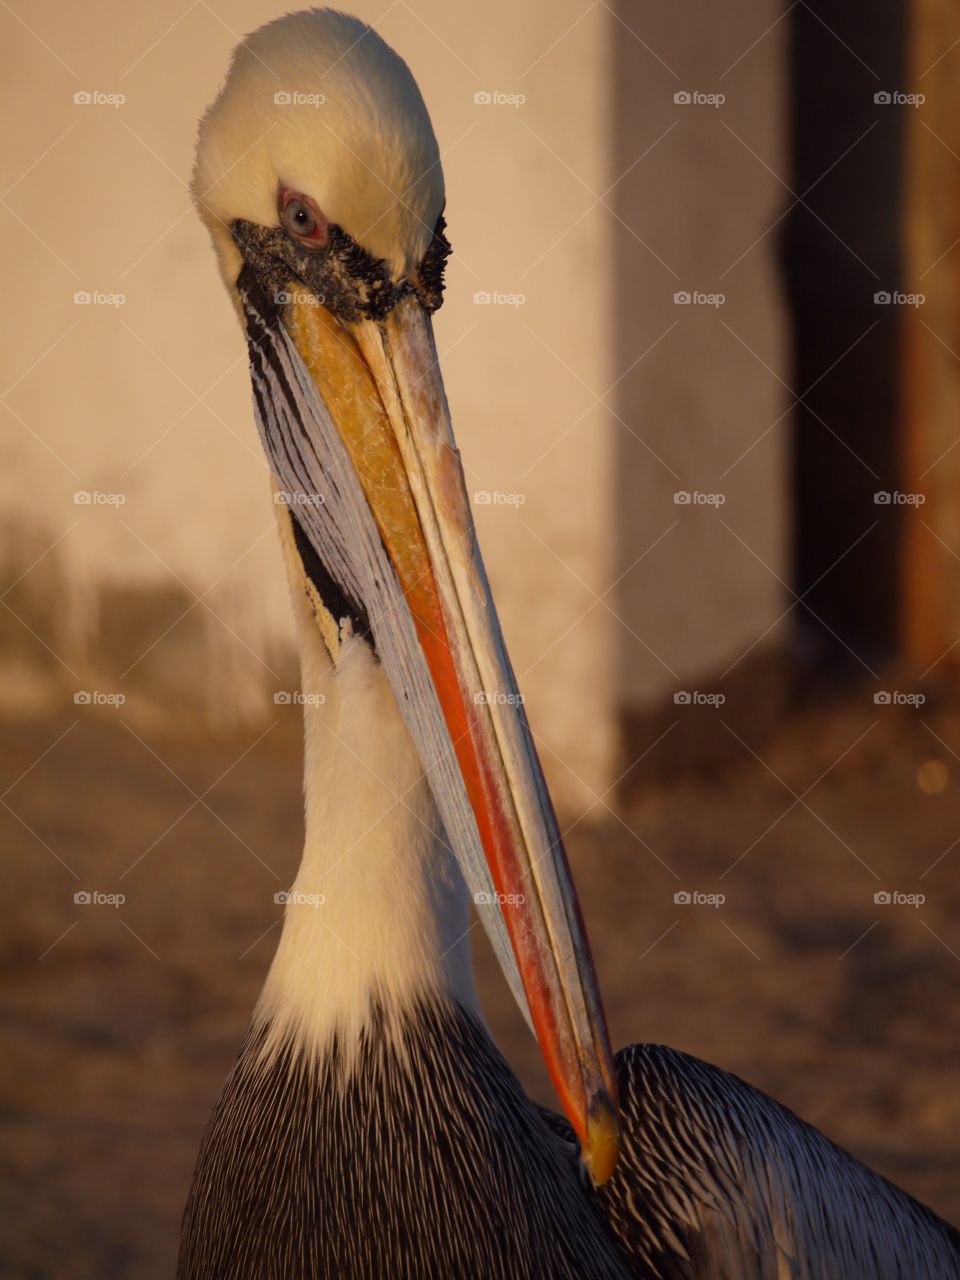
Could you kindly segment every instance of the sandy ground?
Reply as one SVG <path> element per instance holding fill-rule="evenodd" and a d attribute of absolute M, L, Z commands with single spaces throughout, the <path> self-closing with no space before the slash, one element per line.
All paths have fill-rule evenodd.
<path fill-rule="evenodd" d="M 867 692 L 798 713 L 759 754 L 732 739 L 729 764 L 717 771 L 640 788 L 617 816 L 601 804 L 571 827 L 569 845 L 617 1045 L 640 1039 L 669 1043 L 733 1070 L 772 1093 L 953 1221 L 960 1219 L 960 1094 L 957 1071 L 960 951 L 960 749 L 960 703 L 932 699 L 919 711 L 876 706 Z M 272 895 L 291 881 L 300 843 L 300 758 L 297 710 L 282 708 L 268 733 L 215 742 L 132 735 L 119 713 L 74 708 L 62 718 L 0 727 L 3 871 L 2 1191 L 0 1276 L 62 1279 L 172 1276 L 179 1220 L 201 1131 L 236 1049 L 277 938 L 280 914 Z M 528 1086 L 549 1097 L 532 1045 L 481 949 L 481 985 L 492 1026 Z M 125 894 L 123 906 L 75 904 L 76 891 Z M 877 891 L 925 895 L 923 906 L 874 903 Z M 722 907 L 674 902 L 680 891 L 726 895 Z"/>

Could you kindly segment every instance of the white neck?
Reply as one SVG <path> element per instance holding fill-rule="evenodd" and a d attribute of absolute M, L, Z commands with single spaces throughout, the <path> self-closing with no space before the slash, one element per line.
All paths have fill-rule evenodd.
<path fill-rule="evenodd" d="M 300 636 L 305 729 L 305 849 L 285 913 L 282 936 L 258 1006 L 257 1019 L 269 1019 L 268 1048 L 286 1041 L 320 1055 L 335 1033 L 348 1054 L 369 1019 L 372 999 L 379 1000 L 388 1018 L 424 996 L 443 991 L 476 1011 L 469 941 L 469 896 L 456 861 L 439 840 L 440 823 L 412 743 L 397 708 L 383 670 L 363 640 L 347 638 L 333 667 L 303 597 L 294 602 Z"/>

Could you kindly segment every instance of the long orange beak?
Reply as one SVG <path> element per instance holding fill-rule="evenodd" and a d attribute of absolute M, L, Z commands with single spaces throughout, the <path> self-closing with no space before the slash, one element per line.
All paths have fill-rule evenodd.
<path fill-rule="evenodd" d="M 363 600 L 379 654 L 417 748 L 447 832 L 516 997 L 528 1015 L 565 1113 L 580 1138 L 583 1158 L 596 1184 L 609 1178 L 618 1157 L 618 1122 L 613 1062 L 594 969 L 558 826 L 508 657 L 477 543 L 439 369 L 429 315 L 414 296 L 405 297 L 383 320 L 342 323 L 314 299 L 295 294 L 283 311 L 283 326 L 272 331 L 245 296 L 260 433 L 279 486 L 291 495 L 306 534 L 328 569 Z"/>

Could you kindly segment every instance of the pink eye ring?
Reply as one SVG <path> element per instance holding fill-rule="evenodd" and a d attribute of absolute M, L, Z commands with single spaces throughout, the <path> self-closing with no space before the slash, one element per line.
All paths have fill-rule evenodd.
<path fill-rule="evenodd" d="M 315 201 L 307 195 L 282 188 L 278 200 L 278 211 L 282 225 L 296 239 L 302 243 L 317 246 L 326 245 L 328 225 L 327 220 Z"/>

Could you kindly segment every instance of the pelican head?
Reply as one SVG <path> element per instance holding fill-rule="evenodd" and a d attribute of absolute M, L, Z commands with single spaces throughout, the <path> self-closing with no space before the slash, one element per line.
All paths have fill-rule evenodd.
<path fill-rule="evenodd" d="M 289 571 L 335 666 L 346 642 L 362 637 L 380 663 L 427 778 L 447 835 L 517 999 L 532 1024 L 548 1068 L 595 1182 L 610 1176 L 618 1151 L 613 1066 L 595 976 L 556 821 L 509 661 L 478 548 L 434 345 L 431 314 L 441 304 L 447 243 L 443 223 L 444 187 L 437 141 L 418 87 L 405 63 L 366 24 L 337 12 L 315 9 L 281 18 L 242 41 L 225 84 L 201 123 L 193 190 L 247 335 L 258 428 L 274 479 Z"/>

